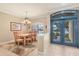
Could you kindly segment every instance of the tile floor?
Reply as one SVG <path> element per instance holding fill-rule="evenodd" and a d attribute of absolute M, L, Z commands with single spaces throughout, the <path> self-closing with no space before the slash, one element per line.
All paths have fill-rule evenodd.
<path fill-rule="evenodd" d="M 55 44 L 50 44 L 49 41 L 50 43 L 49 36 L 47 33 L 44 38 L 44 51 L 42 52 L 38 51 L 38 49 L 37 49 L 29 54 L 31 56 L 79 56 L 79 48 L 78 48 L 67 46 Z"/>
<path fill-rule="evenodd" d="M 47 34 L 45 34 L 44 40 L 43 44 L 44 42 L 43 46 L 44 45 L 43 47 L 45 48 L 43 50 L 45 51 L 39 51 L 37 47 L 35 50 L 28 54 L 28 56 L 79 56 L 79 48 L 78 48 L 67 46 L 55 44 L 50 44 L 49 35 Z M 4 56 L 2 55 L 10 56 L 14 56 L 12 55 L 16 56 L 14 55 L 18 56 L 17 55 L 9 51 L 2 48 L 0 48 L 0 55 Z M 37 46 L 38 46 L 38 45 L 37 44 Z"/>

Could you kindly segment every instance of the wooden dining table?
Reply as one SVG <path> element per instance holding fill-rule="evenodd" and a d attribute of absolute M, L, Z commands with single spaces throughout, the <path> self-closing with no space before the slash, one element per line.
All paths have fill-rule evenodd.
<path fill-rule="evenodd" d="M 17 35 L 24 38 L 23 42 L 24 40 L 24 47 L 26 44 L 26 37 L 27 37 L 31 34 L 27 33 L 25 34 L 21 34 Z"/>

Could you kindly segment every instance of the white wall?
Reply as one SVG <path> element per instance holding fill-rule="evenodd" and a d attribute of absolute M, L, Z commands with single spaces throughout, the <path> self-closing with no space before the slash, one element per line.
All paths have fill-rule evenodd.
<path fill-rule="evenodd" d="M 8 41 L 14 39 L 13 34 L 10 30 L 10 22 L 22 22 L 23 20 L 23 19 L 16 17 L 15 17 L 11 15 L 0 12 L 0 42 Z"/>
<path fill-rule="evenodd" d="M 38 22 L 42 23 L 47 26 L 47 29 L 46 29 L 49 34 L 50 30 L 50 15 L 49 15 L 45 17 L 42 17 L 34 19 L 29 20 L 33 23 L 38 23 Z"/>

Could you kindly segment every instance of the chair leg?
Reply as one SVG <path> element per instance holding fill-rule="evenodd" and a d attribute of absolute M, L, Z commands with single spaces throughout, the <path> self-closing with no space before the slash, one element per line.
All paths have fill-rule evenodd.
<path fill-rule="evenodd" d="M 18 44 L 16 43 L 16 41 L 14 45 Z"/>
<path fill-rule="evenodd" d="M 18 43 L 18 48 L 19 46 L 19 41 Z"/>
<path fill-rule="evenodd" d="M 30 40 L 30 41 L 32 45 L 33 40 Z"/>
<path fill-rule="evenodd" d="M 31 39 L 31 43 L 32 45 L 32 41 Z"/>
<path fill-rule="evenodd" d="M 28 43 L 27 42 L 29 41 L 26 40 L 26 46 Z"/>

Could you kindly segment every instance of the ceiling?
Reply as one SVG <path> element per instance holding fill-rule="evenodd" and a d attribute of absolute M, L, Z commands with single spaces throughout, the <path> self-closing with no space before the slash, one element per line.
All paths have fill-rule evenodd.
<path fill-rule="evenodd" d="M 0 3 L 0 12 L 2 12 L 16 16 L 21 18 L 25 18 L 26 14 L 27 11 L 27 15 L 30 19 L 31 18 L 35 17 L 33 18 L 37 17 L 47 14 L 49 12 L 54 12 L 56 10 L 63 8 L 65 8 L 70 6 L 71 7 L 73 5 L 77 5 L 79 4 L 74 4 L 60 3 Z"/>

